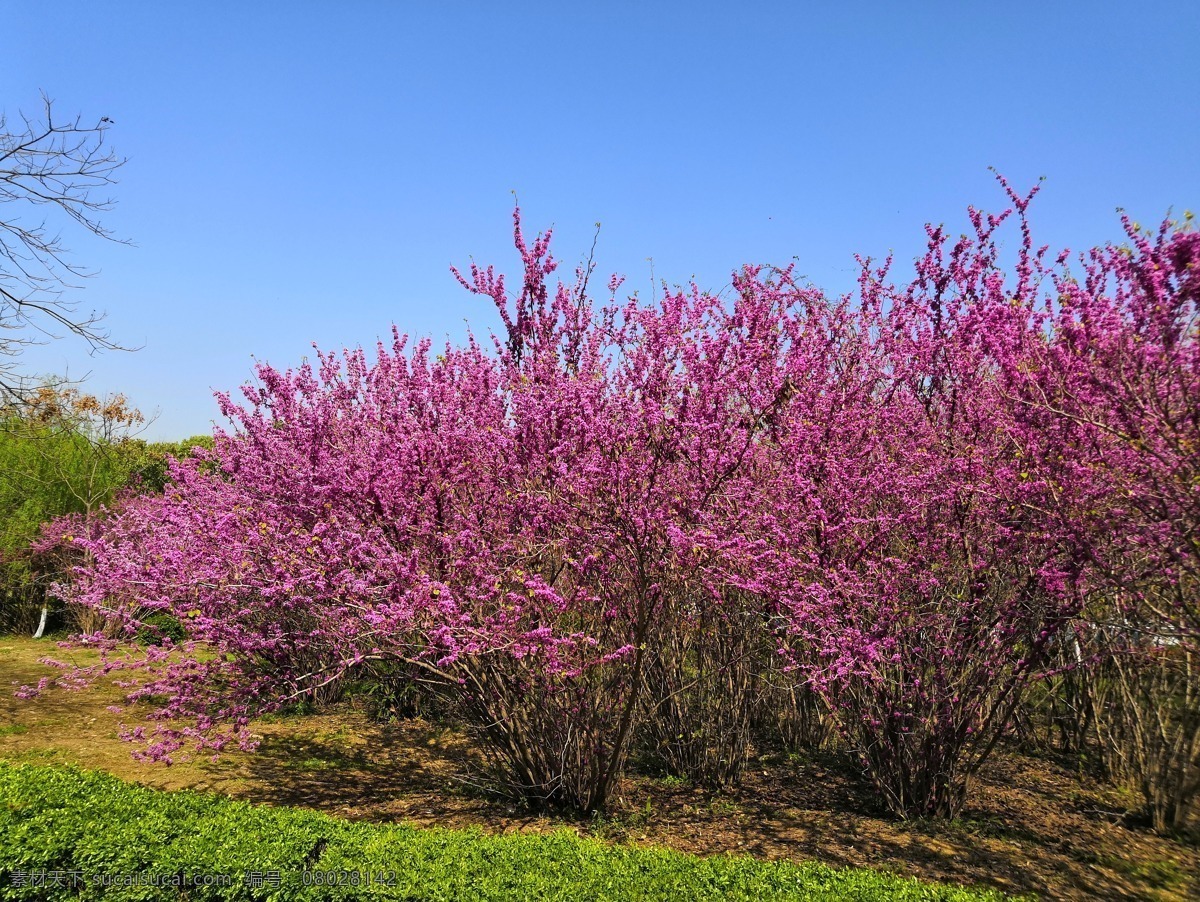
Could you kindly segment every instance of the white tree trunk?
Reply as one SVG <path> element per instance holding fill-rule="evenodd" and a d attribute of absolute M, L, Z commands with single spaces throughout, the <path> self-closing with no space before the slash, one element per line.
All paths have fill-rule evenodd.
<path fill-rule="evenodd" d="M 44 603 L 41 610 L 40 620 L 37 628 L 33 635 L 33 639 L 39 639 L 43 636 L 44 630 L 46 626 L 48 614 L 48 606 Z"/>

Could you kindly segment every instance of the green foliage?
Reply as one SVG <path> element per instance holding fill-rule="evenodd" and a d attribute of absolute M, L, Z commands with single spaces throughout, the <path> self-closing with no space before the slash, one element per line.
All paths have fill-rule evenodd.
<path fill-rule="evenodd" d="M 89 520 L 126 490 L 161 491 L 168 480 L 169 458 L 189 456 L 195 446 L 212 448 L 211 436 L 196 436 L 180 442 L 148 444 L 132 435 L 144 419 L 121 395 L 101 399 L 75 390 L 46 384 L 21 405 L 0 408 L 0 630 L 24 628 L 43 602 L 45 585 L 59 577 L 62 562 L 35 559 L 30 550 L 44 523 L 73 513 Z"/>
<path fill-rule="evenodd" d="M 107 775 L 75 769 L 0 763 L 0 900 L 52 899 L 333 900 L 373 899 L 444 900 L 578 899 L 707 900 L 951 900 L 1002 899 L 996 892 L 933 885 L 868 870 L 837 870 L 814 863 L 765 862 L 743 857 L 698 858 L 668 851 L 605 845 L 567 832 L 489 836 L 480 832 L 350 823 L 305 810 L 261 807 L 191 792 L 165 793 L 127 784 Z M 101 886 L 96 878 L 105 875 L 230 875 L 232 885 L 190 886 L 186 891 L 149 885 Z M 13 876 L 77 870 L 84 881 L 72 889 L 15 884 Z M 280 876 L 278 885 L 254 879 L 274 872 Z"/>
<path fill-rule="evenodd" d="M 162 492 L 169 479 L 170 459 L 182 459 L 191 457 L 197 447 L 210 451 L 213 447 L 213 436 L 201 434 L 176 442 L 160 442 L 143 444 L 134 469 L 134 473 L 142 490 L 152 492 Z"/>
<path fill-rule="evenodd" d="M 140 628 L 137 633 L 136 639 L 139 643 L 147 645 L 161 645 L 166 637 L 174 643 L 179 644 L 187 639 L 187 633 L 178 619 L 166 612 L 157 611 L 149 614 L 142 619 Z"/>
<path fill-rule="evenodd" d="M 410 668 L 388 662 L 381 662 L 364 669 L 359 677 L 350 682 L 346 688 L 349 695 L 365 710 L 369 717 L 379 722 L 388 722 L 420 716 L 435 719 L 442 713 L 436 696 L 416 682 Z"/>
<path fill-rule="evenodd" d="M 64 514 L 84 514 L 109 500 L 127 479 L 122 455 L 97 448 L 88 434 L 24 411 L 0 413 L 0 630 L 27 627 L 44 600 L 45 585 L 57 575 L 37 566 L 28 546 L 38 537 L 42 524 Z"/>

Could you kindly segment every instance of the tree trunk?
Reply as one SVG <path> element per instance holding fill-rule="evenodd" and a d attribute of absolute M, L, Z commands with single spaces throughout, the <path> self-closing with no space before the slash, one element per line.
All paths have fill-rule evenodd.
<path fill-rule="evenodd" d="M 48 605 L 44 602 L 41 609 L 40 619 L 37 628 L 33 634 L 32 638 L 37 639 L 42 638 L 46 626 L 48 615 Z"/>

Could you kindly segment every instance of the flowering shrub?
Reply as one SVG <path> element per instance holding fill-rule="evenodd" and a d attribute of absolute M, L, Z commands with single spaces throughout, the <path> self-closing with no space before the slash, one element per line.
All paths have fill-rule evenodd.
<path fill-rule="evenodd" d="M 227 741 L 221 723 L 239 733 L 250 715 L 310 692 L 373 660 L 401 660 L 458 698 L 516 792 L 589 809 L 603 805 L 620 772 L 645 704 L 646 670 L 677 597 L 719 597 L 720 570 L 705 566 L 698 536 L 718 530 L 752 486 L 739 476 L 780 389 L 779 350 L 791 300 L 751 275 L 732 310 L 698 291 L 669 294 L 653 305 L 634 299 L 595 310 L 584 290 L 588 272 L 550 294 L 548 235 L 527 246 L 517 223 L 516 240 L 525 268 L 522 293 L 510 303 L 501 277 L 476 268 L 467 287 L 494 298 L 508 333 L 491 354 L 475 343 L 432 357 L 427 343 L 409 351 L 400 337 L 369 364 L 363 352 L 321 356 L 319 367 L 280 372 L 263 365 L 243 407 L 221 398 L 237 431 L 218 436 L 214 452 L 177 465 L 165 496 L 131 503 L 100 540 L 85 541 L 95 561 L 71 591 L 85 605 L 171 613 L 210 655 L 191 645 L 137 694 L 171 699 L 159 719 L 195 716 L 196 727 L 160 727 L 148 753 L 166 757 L 188 740 L 203 746 Z"/>
<path fill-rule="evenodd" d="M 1024 276 L 1007 285 L 996 263 L 995 231 L 1009 214 L 986 218 L 972 211 L 975 234 L 949 247 L 943 230 L 931 228 L 928 252 L 917 264 L 917 278 L 901 291 L 886 281 L 888 266 L 873 270 L 864 260 L 853 326 L 822 368 L 828 381 L 793 405 L 782 446 L 781 486 L 764 512 L 764 542 L 777 562 L 751 575 L 780 607 L 792 666 L 824 697 L 849 745 L 859 756 L 889 808 L 903 816 L 953 815 L 963 802 L 970 776 L 991 752 L 1028 680 L 1045 661 L 1048 645 L 1080 608 L 1080 555 L 1039 515 L 1048 487 L 1026 461 L 1026 435 L 1018 429 L 1000 372 L 1017 366 L 1036 320 L 1015 304 L 1034 289 Z M 1017 268 L 1022 274 L 1031 254 L 1026 243 Z"/>
<path fill-rule="evenodd" d="M 65 593 L 138 631 L 156 615 L 187 632 L 178 647 L 167 637 L 149 653 L 150 676 L 133 695 L 161 700 L 154 731 L 134 730 L 153 758 L 247 739 L 248 718 L 376 668 L 403 672 L 451 697 L 482 739 L 505 789 L 529 799 L 592 810 L 604 807 L 639 736 L 675 771 L 714 784 L 735 782 L 748 755 L 765 673 L 788 672 L 813 710 L 826 710 L 892 810 L 903 816 L 954 815 L 1030 681 L 1043 672 L 1090 597 L 1140 554 L 1140 586 L 1155 572 L 1177 591 L 1171 622 L 1181 636 L 1195 610 L 1195 241 L 1179 234 L 1129 253 L 1097 250 L 1084 286 L 1033 246 L 1024 214 L 1030 200 L 1005 186 L 1014 209 L 994 217 L 971 210 L 973 234 L 952 244 L 934 227 L 912 283 L 899 288 L 864 260 L 857 297 L 832 301 L 784 271 L 749 266 L 735 275 L 729 300 L 692 289 L 618 301 L 616 277 L 601 305 L 589 296 L 590 264 L 555 286 L 547 233 L 528 243 L 515 216 L 523 282 L 515 295 L 491 268 L 456 274 L 466 289 L 492 299 L 505 329 L 495 339 L 434 351 L 428 341 L 318 356 L 318 364 L 284 372 L 263 365 L 241 404 L 219 397 L 234 429 L 217 434 L 214 450 L 174 464 L 165 495 L 129 501 L 99 534 L 74 538 L 92 560 Z M 1012 277 L 999 263 L 998 229 L 1015 218 L 1023 235 Z M 1129 528 L 1123 545 L 1104 544 L 1115 521 Z M 1128 426 L 1156 398 L 1149 426 Z M 1107 277 L 1124 287 L 1109 299 L 1098 286 Z M 103 667 L 133 666 L 113 648 Z"/>
<path fill-rule="evenodd" d="M 1144 232 L 1124 216 L 1126 244 L 1092 250 L 1083 260 L 1079 278 L 1065 271 L 1051 274 L 1058 303 L 1049 316 L 1050 338 L 1025 370 L 1009 376 L 1025 427 L 1042 440 L 1034 445 L 1039 470 L 1056 474 L 1054 495 L 1047 500 L 1056 533 L 1073 536 L 1086 554 L 1095 586 L 1075 654 L 1096 665 L 1082 677 L 1088 709 L 1101 742 L 1098 750 L 1112 775 L 1131 781 L 1141 792 L 1155 828 L 1184 829 L 1195 815 L 1200 792 L 1200 498 L 1200 234 L 1163 223 L 1156 234 Z"/>

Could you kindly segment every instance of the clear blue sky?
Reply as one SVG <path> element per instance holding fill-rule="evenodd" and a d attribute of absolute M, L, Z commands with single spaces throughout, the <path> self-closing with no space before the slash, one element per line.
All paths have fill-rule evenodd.
<path fill-rule="evenodd" d="M 1200 206 L 1200 111 L 1195 52 L 1200 39 L 1200 2 L 1134 2 L 544 3 L 314 2 L 7 3 L 0 38 L 0 104 L 9 114 L 37 108 L 39 89 L 55 98 L 59 112 L 112 117 L 111 143 L 128 158 L 107 224 L 137 245 L 123 248 L 67 231 L 77 261 L 102 270 L 77 297 L 82 307 L 106 310 L 113 337 L 142 350 L 94 357 L 70 338 L 27 354 L 27 368 L 88 377 L 91 391 L 123 391 L 144 410 L 160 413 L 147 438 L 174 438 L 208 430 L 216 413 L 211 390 L 236 388 L 250 376 L 253 357 L 285 367 L 322 348 L 371 343 L 394 323 L 410 334 L 461 339 L 467 319 L 479 334 L 499 325 L 492 310 L 456 285 L 447 266 L 477 260 L 515 271 L 509 221 L 515 190 L 531 229 L 555 226 L 557 254 L 569 268 L 588 252 L 595 221 L 603 222 L 597 256 L 601 274 L 624 273 L 629 288 L 647 291 L 653 277 L 720 290 L 742 262 L 789 263 L 834 293 L 852 285 L 854 252 L 912 260 L 930 220 L 962 230 L 968 202 L 994 209 L 1004 201 L 987 168 L 994 165 L 1022 187 L 1048 177 L 1032 215 L 1042 241 L 1077 248 L 1119 237 L 1118 205 L 1146 223 Z"/>

